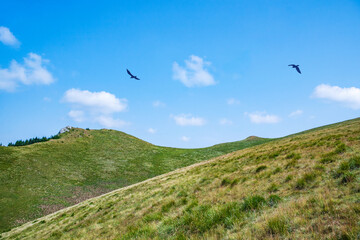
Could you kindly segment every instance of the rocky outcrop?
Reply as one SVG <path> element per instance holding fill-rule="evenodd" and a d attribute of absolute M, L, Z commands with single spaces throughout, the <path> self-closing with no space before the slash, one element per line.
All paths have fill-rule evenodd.
<path fill-rule="evenodd" d="M 74 128 L 71 126 L 67 126 L 63 128 L 59 131 L 58 135 L 59 134 L 60 134 L 70 131 L 70 129 Z"/>

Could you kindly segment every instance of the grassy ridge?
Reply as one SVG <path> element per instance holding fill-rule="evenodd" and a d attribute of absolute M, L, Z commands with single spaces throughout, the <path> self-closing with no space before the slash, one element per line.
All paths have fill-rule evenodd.
<path fill-rule="evenodd" d="M 22 224 L 28 221 L 80 202 L 84 200 L 110 191 L 118 188 L 130 185 L 161 174 L 233 151 L 268 141 L 267 139 L 253 139 L 217 145 L 213 147 L 198 149 L 179 149 L 156 146 L 119 131 L 109 130 L 95 130 L 73 129 L 69 132 L 60 135 L 60 139 L 19 147 L 0 147 L 0 232 L 8 230 L 12 227 Z"/>
<path fill-rule="evenodd" d="M 254 147 L 248 148 L 178 170 L 110 193 L 94 199 L 90 199 L 68 209 L 63 210 L 29 223 L 2 235 L 6 239 L 150 239 L 267 239 L 358 239 L 360 235 L 360 118 L 328 127 L 273 141 Z"/>

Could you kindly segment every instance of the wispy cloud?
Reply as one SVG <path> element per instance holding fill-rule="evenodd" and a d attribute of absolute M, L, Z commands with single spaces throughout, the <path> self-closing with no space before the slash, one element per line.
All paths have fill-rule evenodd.
<path fill-rule="evenodd" d="M 125 126 L 131 124 L 128 122 L 124 121 L 120 119 L 116 119 L 109 115 L 101 115 L 95 118 L 94 117 L 95 122 L 98 122 L 99 124 L 108 128 L 121 128 Z"/>
<path fill-rule="evenodd" d="M 277 123 L 281 121 L 281 118 L 275 115 L 270 114 L 266 114 L 266 112 L 255 112 L 253 113 L 245 113 L 250 119 L 251 122 L 259 124 L 262 123 Z"/>
<path fill-rule="evenodd" d="M 44 84 L 47 85 L 52 83 L 55 81 L 51 73 L 47 70 L 45 66 L 49 61 L 34 53 L 29 53 L 28 56 L 24 58 L 24 64 L 19 64 L 16 60 L 12 60 L 9 67 L 4 69 L 0 68 L 0 89 L 8 91 L 14 91 L 17 87 L 19 83 L 27 85 L 36 84 L 40 85 Z"/>
<path fill-rule="evenodd" d="M 17 47 L 21 44 L 20 43 L 12 33 L 9 29 L 9 28 L 2 26 L 0 26 L 0 42 L 4 43 L 3 44 L 15 47 Z"/>
<path fill-rule="evenodd" d="M 119 128 L 129 124 L 122 120 L 114 118 L 112 114 L 125 111 L 127 108 L 127 100 L 118 98 L 114 95 L 110 93 L 104 91 L 98 92 L 92 92 L 85 90 L 74 89 L 70 89 L 66 91 L 62 100 L 67 103 L 71 103 L 72 110 L 68 114 L 74 121 L 79 122 L 89 121 L 94 122 L 106 127 L 117 127 Z"/>
<path fill-rule="evenodd" d="M 207 86 L 216 84 L 212 75 L 208 71 L 205 67 L 211 65 L 211 62 L 206 62 L 201 58 L 195 55 L 191 55 L 189 60 L 185 60 L 185 67 L 182 67 L 176 62 L 173 63 L 173 79 L 181 81 L 185 86 L 190 87 L 196 87 Z"/>
<path fill-rule="evenodd" d="M 185 136 L 182 136 L 181 139 L 182 141 L 187 142 L 191 139 L 190 138 Z"/>
<path fill-rule="evenodd" d="M 68 114 L 68 116 L 72 118 L 73 120 L 77 122 L 81 122 L 85 121 L 84 112 L 85 111 L 77 110 L 71 110 Z"/>
<path fill-rule="evenodd" d="M 230 105 L 235 105 L 240 104 L 240 101 L 234 98 L 231 98 L 227 99 L 227 104 Z"/>
<path fill-rule="evenodd" d="M 231 125 L 234 123 L 232 121 L 226 118 L 223 118 L 219 120 L 219 124 L 222 125 Z"/>
<path fill-rule="evenodd" d="M 203 126 L 206 122 L 206 120 L 200 117 L 194 117 L 190 114 L 181 114 L 175 116 L 173 115 L 169 116 L 172 117 L 175 121 L 176 124 L 180 126 Z"/>
<path fill-rule="evenodd" d="M 355 87 L 345 88 L 344 88 L 337 86 L 333 86 L 325 84 L 321 84 L 316 87 L 313 94 L 313 97 L 319 98 L 326 99 L 337 102 L 342 103 L 346 106 L 355 109 L 360 109 L 360 89 Z"/>
<path fill-rule="evenodd" d="M 157 130 L 152 128 L 149 128 L 148 131 L 149 133 L 153 134 L 157 132 Z"/>
<path fill-rule="evenodd" d="M 289 117 L 295 117 L 299 116 L 303 114 L 303 110 L 296 110 L 292 112 L 289 114 Z"/>
<path fill-rule="evenodd" d="M 157 100 L 152 103 L 153 107 L 158 108 L 167 106 L 166 105 L 166 104 L 158 100 Z"/>

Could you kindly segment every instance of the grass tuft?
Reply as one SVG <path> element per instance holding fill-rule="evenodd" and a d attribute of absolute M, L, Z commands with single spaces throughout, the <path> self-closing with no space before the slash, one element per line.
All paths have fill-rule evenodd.
<path fill-rule="evenodd" d="M 270 192 L 275 192 L 279 190 L 278 187 L 278 185 L 274 183 L 272 183 L 268 189 L 267 188 L 268 192 L 272 193 Z"/>
<path fill-rule="evenodd" d="M 156 213 L 152 213 L 147 215 L 142 219 L 146 222 L 150 222 L 154 221 L 161 220 L 163 216 L 161 212 L 154 212 Z"/>
<path fill-rule="evenodd" d="M 170 200 L 170 201 L 164 204 L 161 208 L 161 212 L 166 213 L 164 212 L 168 212 L 174 205 L 175 207 L 175 202 L 174 200 Z"/>
<path fill-rule="evenodd" d="M 251 196 L 244 199 L 242 206 L 242 210 L 245 211 L 255 210 L 259 209 L 265 205 L 266 203 L 266 199 L 260 196 L 256 195 L 255 196 Z"/>
<path fill-rule="evenodd" d="M 267 232 L 271 235 L 284 235 L 288 233 L 288 224 L 284 216 L 277 216 L 268 220 L 267 225 Z"/>
<path fill-rule="evenodd" d="M 356 175 L 353 173 L 349 172 L 345 172 L 342 176 L 340 183 L 344 185 L 348 184 L 348 183 L 352 182 L 356 179 Z"/>
<path fill-rule="evenodd" d="M 360 168 L 360 156 L 355 156 L 351 158 L 350 158 L 348 162 L 350 169 L 353 170 Z"/>
<path fill-rule="evenodd" d="M 178 192 L 177 197 L 187 197 L 188 195 L 188 193 L 184 190 L 182 190 Z"/>
<path fill-rule="evenodd" d="M 288 159 L 292 159 L 297 160 L 301 158 L 301 155 L 299 153 L 295 153 L 293 152 L 291 153 L 285 156 L 287 157 L 284 158 Z"/>
<path fill-rule="evenodd" d="M 282 199 L 278 195 L 272 194 L 268 197 L 267 202 L 270 207 L 277 206 L 278 203 L 281 202 Z"/>
<path fill-rule="evenodd" d="M 262 166 L 257 167 L 255 171 L 257 173 L 258 173 L 266 169 L 268 167 L 264 165 L 260 165 Z"/>
<path fill-rule="evenodd" d="M 224 180 L 221 181 L 221 186 L 226 186 L 231 184 L 232 182 L 232 180 L 226 177 L 222 179 Z"/>
<path fill-rule="evenodd" d="M 292 180 L 293 179 L 293 175 L 290 174 L 288 175 L 287 176 L 284 181 L 284 182 L 288 182 Z"/>
<path fill-rule="evenodd" d="M 238 184 L 240 181 L 240 179 L 238 178 L 234 178 L 236 179 L 233 179 L 230 185 L 231 188 Z"/>
<path fill-rule="evenodd" d="M 274 151 L 276 152 L 273 152 L 268 155 L 269 159 L 274 159 L 281 154 L 280 153 L 279 151 Z"/>
<path fill-rule="evenodd" d="M 288 162 L 285 166 L 285 169 L 287 169 L 291 168 L 296 167 L 296 166 L 298 162 L 298 160 L 294 159 L 292 159 L 289 161 Z"/>
<path fill-rule="evenodd" d="M 336 148 L 334 151 L 335 154 L 341 154 L 345 152 L 346 152 L 346 145 L 344 143 L 340 143 Z"/>
<path fill-rule="evenodd" d="M 300 190 L 305 188 L 311 183 L 315 180 L 316 176 L 316 173 L 312 172 L 310 173 L 306 173 L 299 179 L 297 181 L 295 185 L 295 188 Z"/>
<path fill-rule="evenodd" d="M 335 161 L 333 157 L 331 156 L 323 156 L 325 157 L 321 158 L 320 163 L 325 164 L 331 163 Z"/>
<path fill-rule="evenodd" d="M 278 173 L 281 172 L 281 168 L 279 167 L 278 167 L 271 173 L 276 174 Z"/>

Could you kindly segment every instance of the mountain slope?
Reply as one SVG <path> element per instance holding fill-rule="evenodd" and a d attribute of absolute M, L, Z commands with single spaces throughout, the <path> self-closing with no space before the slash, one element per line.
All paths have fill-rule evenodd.
<path fill-rule="evenodd" d="M 162 175 L 140 183 L 120 189 L 96 198 L 90 199 L 72 207 L 55 213 L 29 223 L 2 235 L 6 239 L 135 239 L 183 239 L 187 238 L 198 239 L 261 239 L 265 238 L 284 239 L 358 239 L 360 235 L 360 178 L 360 118 L 273 141 L 257 146 L 241 150 Z"/>
<path fill-rule="evenodd" d="M 0 147 L 0 232 L 6 231 L 15 226 L 48 214 L 63 208 L 121 187 L 127 186 L 144 180 L 188 165 L 243 148 L 269 141 L 268 139 L 255 139 L 217 145 L 213 147 L 198 149 L 180 149 L 156 146 L 119 131 L 111 130 L 87 130 L 75 128 L 68 132 L 61 134 L 60 139 L 19 147 Z"/>

